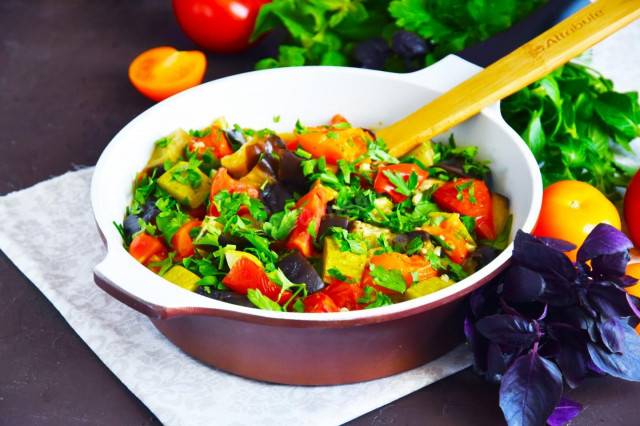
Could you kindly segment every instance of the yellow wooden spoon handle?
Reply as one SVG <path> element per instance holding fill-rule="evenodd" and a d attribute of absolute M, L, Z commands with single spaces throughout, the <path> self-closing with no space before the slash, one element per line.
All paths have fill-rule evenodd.
<path fill-rule="evenodd" d="M 575 57 L 598 42 L 640 17 L 640 0 L 597 0 L 519 48 L 403 119 L 377 132 L 377 136 L 385 141 L 393 156 L 402 156 L 423 141 L 430 139 L 481 111 L 484 108 L 506 97 L 542 77 Z"/>

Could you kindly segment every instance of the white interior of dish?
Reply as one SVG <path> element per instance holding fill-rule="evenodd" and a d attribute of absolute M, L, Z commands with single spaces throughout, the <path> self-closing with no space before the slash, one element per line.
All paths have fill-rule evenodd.
<path fill-rule="evenodd" d="M 395 122 L 477 72 L 479 68 L 455 56 L 450 56 L 428 68 L 411 74 L 397 74 L 349 68 L 327 67 L 289 68 L 247 73 L 210 82 L 184 92 L 154 106 L 136 118 L 117 134 L 104 151 L 96 167 L 92 183 L 92 203 L 96 220 L 107 242 L 108 256 L 95 270 L 135 297 L 150 303 L 167 307 L 203 307 L 250 312 L 255 315 L 312 321 L 333 319 L 341 321 L 354 317 L 371 316 L 414 308 L 450 295 L 488 276 L 508 260 L 512 250 L 512 245 L 490 264 L 470 277 L 432 295 L 387 307 L 371 310 L 325 314 L 280 313 L 240 307 L 199 296 L 173 285 L 145 268 L 127 254 L 113 222 L 121 223 L 125 209 L 131 202 L 133 181 L 136 173 L 144 167 L 152 151 L 154 142 L 177 128 L 198 129 L 205 127 L 218 117 L 224 116 L 231 125 L 235 123 L 254 129 L 269 128 L 279 132 L 291 132 L 299 118 L 304 125 L 326 124 L 334 114 L 340 113 L 355 125 L 375 129 Z M 511 239 L 519 228 L 529 233 L 535 225 L 542 197 L 542 186 L 539 170 L 534 158 L 523 141 L 500 117 L 498 105 L 494 105 L 439 137 L 437 141 L 446 140 L 452 132 L 458 145 L 478 145 L 481 159 L 490 160 L 494 178 L 494 190 L 509 197 L 514 220 Z"/>

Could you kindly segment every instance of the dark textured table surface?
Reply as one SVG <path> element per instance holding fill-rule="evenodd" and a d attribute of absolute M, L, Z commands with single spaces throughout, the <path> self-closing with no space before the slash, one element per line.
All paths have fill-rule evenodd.
<path fill-rule="evenodd" d="M 187 51 L 196 48 L 181 32 L 173 17 L 169 0 L 104 0 L 98 1 L 66 0 L 1 0 L 0 8 L 0 195 L 22 189 L 80 166 L 93 166 L 108 142 L 126 123 L 153 104 L 138 94 L 128 81 L 127 71 L 130 61 L 144 50 L 165 44 Z M 155 417 L 102 363 L 75 333 L 50 303 L 4 254 L 0 256 L 0 425 L 53 425 L 100 424 L 111 425 L 160 424 Z M 484 382 L 468 369 L 352 421 L 355 425 L 411 424 L 466 425 L 504 424 L 498 405 L 497 388 Z M 585 410 L 571 423 L 575 425 L 614 424 L 638 424 L 638 408 L 635 399 L 640 393 L 640 384 L 609 378 L 592 379 L 566 395 L 584 405 Z M 208 55 L 209 65 L 204 81 L 251 70 L 253 62 L 274 50 L 274 40 L 267 39 L 251 50 L 234 56 Z"/>

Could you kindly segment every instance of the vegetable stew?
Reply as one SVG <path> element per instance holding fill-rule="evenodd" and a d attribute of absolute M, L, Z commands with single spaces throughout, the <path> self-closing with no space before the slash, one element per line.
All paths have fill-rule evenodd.
<path fill-rule="evenodd" d="M 507 198 L 491 191 L 491 173 L 487 163 L 476 159 L 477 147 L 457 147 L 452 136 L 445 144 L 426 141 L 402 158 L 393 158 L 371 130 L 354 126 L 338 114 L 327 125 L 307 126 L 298 121 L 291 134 L 277 134 L 270 129 L 255 130 L 227 124 L 224 119 L 218 119 L 205 129 L 174 132 L 156 142 L 147 166 L 138 174 L 133 185 L 133 200 L 120 224 L 115 224 L 124 239 L 124 246 L 136 260 L 174 284 L 201 295 L 236 304 L 270 310 L 300 312 L 331 312 L 366 309 L 393 304 L 430 294 L 463 279 L 491 261 L 508 243 L 511 225 Z"/>

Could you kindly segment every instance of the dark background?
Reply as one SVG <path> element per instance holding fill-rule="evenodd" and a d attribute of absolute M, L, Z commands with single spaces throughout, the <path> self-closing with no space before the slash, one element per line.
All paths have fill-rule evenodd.
<path fill-rule="evenodd" d="M 150 48 L 165 45 L 188 51 L 197 47 L 182 34 L 173 17 L 170 0 L 77 0 L 0 0 L 0 195 L 22 189 L 80 166 L 94 165 L 105 146 L 124 125 L 153 104 L 137 92 L 127 80 L 128 65 L 138 54 Z M 4 255 L 0 253 L 0 425 L 66 425 L 89 424 L 155 425 L 160 422 L 102 363 L 68 325 L 56 310 L 35 287 Z M 487 384 L 467 369 L 353 421 L 354 425 L 416 424 L 425 423 L 443 425 L 484 425 L 505 424 L 498 406 L 497 387 Z M 585 409 L 571 424 L 575 425 L 614 424 L 638 424 L 637 398 L 640 393 L 640 384 L 612 378 L 590 379 L 580 388 L 566 392 L 566 396 L 583 404 Z M 208 67 L 205 81 L 250 70 L 258 59 L 273 54 L 277 37 L 272 35 L 247 52 L 231 56 L 207 55 Z"/>

